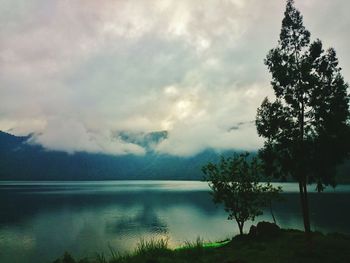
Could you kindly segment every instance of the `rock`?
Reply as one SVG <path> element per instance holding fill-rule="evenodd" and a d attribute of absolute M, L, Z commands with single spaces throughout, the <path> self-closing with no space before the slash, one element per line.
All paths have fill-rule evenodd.
<path fill-rule="evenodd" d="M 280 227 L 274 223 L 273 223 L 262 221 L 263 222 L 259 222 L 256 227 L 256 236 L 263 237 L 275 237 L 279 235 L 280 233 Z"/>
<path fill-rule="evenodd" d="M 280 228 L 276 224 L 268 222 L 262 221 L 264 222 L 259 222 L 256 226 L 252 225 L 250 228 L 248 236 L 255 238 L 258 237 L 275 237 L 279 235 L 280 233 Z"/>
<path fill-rule="evenodd" d="M 253 225 L 250 227 L 250 229 L 248 235 L 251 237 L 256 237 L 257 235 L 257 227 Z"/>

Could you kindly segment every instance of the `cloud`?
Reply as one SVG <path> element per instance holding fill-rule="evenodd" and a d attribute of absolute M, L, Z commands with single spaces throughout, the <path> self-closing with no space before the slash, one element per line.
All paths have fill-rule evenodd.
<path fill-rule="evenodd" d="M 263 62 L 268 50 L 277 44 L 285 3 L 281 1 L 235 0 L 208 1 L 204 6 L 200 0 L 104 1 L 49 1 L 37 0 L 24 3 L 14 0 L 0 2 L 0 130 L 10 130 L 16 134 L 35 133 L 34 141 L 49 149 L 62 150 L 69 152 L 82 151 L 115 154 L 143 154 L 146 150 L 137 144 L 126 142 L 115 136 L 119 132 L 145 134 L 155 131 L 168 130 L 167 138 L 154 146 L 154 150 L 163 153 L 188 156 L 208 148 L 253 150 L 262 146 L 262 140 L 258 138 L 253 122 L 257 108 L 265 96 L 272 96 L 272 90 L 269 85 L 270 77 Z M 296 4 L 305 17 L 305 23 L 313 35 L 337 49 L 346 80 L 350 78 L 350 54 L 346 51 L 349 44 L 348 28 L 350 19 L 345 12 L 350 5 L 344 0 L 326 2 L 297 0 Z"/>

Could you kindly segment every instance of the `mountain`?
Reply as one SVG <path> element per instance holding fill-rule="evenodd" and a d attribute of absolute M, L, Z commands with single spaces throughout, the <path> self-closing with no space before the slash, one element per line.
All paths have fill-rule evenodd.
<path fill-rule="evenodd" d="M 199 180 L 204 178 L 200 168 L 209 161 L 217 161 L 220 154 L 213 150 L 207 150 L 201 153 L 191 157 L 180 157 L 163 154 L 158 154 L 150 150 L 150 145 L 157 143 L 167 137 L 167 132 L 163 131 L 146 134 L 137 134 L 119 133 L 123 140 L 137 144 L 145 147 L 147 152 L 144 156 L 128 155 L 118 156 L 80 152 L 73 154 L 57 151 L 49 151 L 38 145 L 34 145 L 27 143 L 31 136 L 20 137 L 5 133 L 0 131 L 0 180 L 110 180 L 133 179 L 160 179 L 183 180 Z M 229 154 L 233 152 L 227 151 L 222 154 Z"/>
<path fill-rule="evenodd" d="M 154 146 L 158 144 L 165 139 L 168 138 L 168 132 L 166 131 L 159 131 L 146 133 L 142 132 L 135 133 L 137 132 L 130 132 L 122 131 L 117 133 L 115 137 L 119 137 L 122 141 L 135 144 L 140 146 L 146 150 L 148 152 L 152 151 L 152 146 Z"/>
<path fill-rule="evenodd" d="M 128 179 L 151 180 L 200 180 L 204 177 L 201 171 L 201 167 L 210 161 L 214 162 L 218 161 L 221 155 L 229 155 L 234 153 L 234 151 L 219 152 L 212 150 L 206 150 L 198 154 L 191 157 L 180 157 L 163 154 L 158 154 L 151 150 L 151 145 L 159 142 L 168 136 L 166 131 L 155 132 L 146 134 L 138 134 L 122 132 L 116 135 L 125 141 L 134 143 L 146 148 L 146 154 L 142 156 L 130 155 L 115 156 L 111 155 L 80 152 L 73 154 L 57 151 L 50 151 L 45 149 L 41 146 L 27 143 L 31 136 L 16 136 L 0 131 L 0 180 L 124 180 Z M 337 180 L 340 183 L 350 183 L 350 161 L 348 161 L 338 167 Z"/>

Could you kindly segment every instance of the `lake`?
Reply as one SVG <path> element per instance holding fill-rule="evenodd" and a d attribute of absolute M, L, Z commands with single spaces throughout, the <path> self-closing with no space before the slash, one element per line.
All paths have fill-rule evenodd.
<path fill-rule="evenodd" d="M 195 241 L 198 236 L 206 241 L 214 241 L 229 238 L 239 233 L 235 222 L 227 220 L 227 215 L 221 207 L 212 203 L 207 183 L 188 181 L 104 181 L 102 182 L 0 182 L 0 262 L 5 263 L 25 262 L 30 263 L 50 262 L 67 251 L 77 257 L 94 256 L 96 252 L 105 252 L 108 256 L 109 246 L 120 252 L 132 250 L 140 239 L 158 238 L 162 237 L 169 238 L 169 246 L 176 247 L 187 241 Z M 313 192 L 314 186 L 310 186 L 310 202 L 312 229 L 317 231 L 350 233 L 350 185 L 339 185 L 336 190 L 330 189 L 321 194 Z M 281 227 L 302 229 L 297 183 L 281 184 L 285 192 L 282 201 L 273 204 L 277 222 Z M 271 214 L 267 211 L 258 220 L 272 221 Z M 247 223 L 244 230 L 247 232 L 251 223 Z"/>

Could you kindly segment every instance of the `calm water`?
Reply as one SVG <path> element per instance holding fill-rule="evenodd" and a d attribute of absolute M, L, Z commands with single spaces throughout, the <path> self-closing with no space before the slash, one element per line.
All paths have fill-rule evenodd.
<path fill-rule="evenodd" d="M 92 256 L 97 252 L 108 252 L 109 245 L 119 251 L 131 250 L 140 238 L 168 237 L 171 246 L 177 246 L 185 241 L 193 241 L 199 236 L 206 241 L 225 239 L 239 232 L 234 222 L 226 220 L 226 215 L 222 208 L 212 203 L 207 184 L 202 182 L 166 181 L 107 181 L 103 182 L 0 182 L 0 263 L 30 262 L 49 262 L 61 255 L 65 251 L 69 251 L 77 257 Z M 341 185 L 335 191 L 331 189 L 322 194 L 312 193 L 310 198 L 312 229 L 326 232 L 342 232 L 350 234 L 350 185 Z M 298 197 L 296 184 L 283 184 L 283 201 L 273 205 L 279 226 L 287 228 L 302 228 Z M 260 219 L 271 221 L 271 216 L 267 211 Z M 245 227 L 248 232 L 250 223 Z"/>

